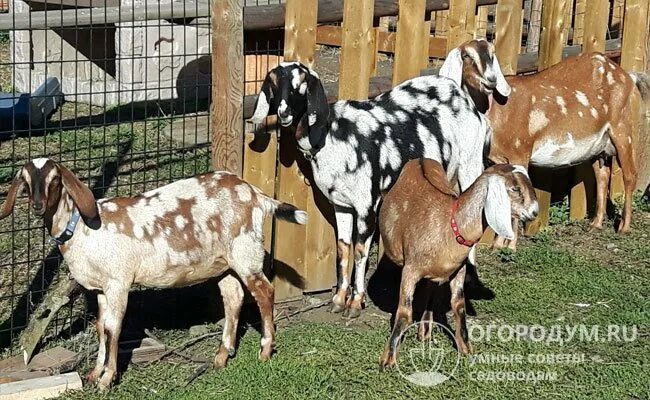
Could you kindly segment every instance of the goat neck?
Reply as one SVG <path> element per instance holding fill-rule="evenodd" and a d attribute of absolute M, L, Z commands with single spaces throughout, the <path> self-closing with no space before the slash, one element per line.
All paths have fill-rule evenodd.
<path fill-rule="evenodd" d="M 44 216 L 44 222 L 48 231 L 50 236 L 55 238 L 61 235 L 64 231 L 72 215 L 74 204 L 71 197 L 67 192 L 65 188 L 62 188 L 59 200 L 54 207 L 49 207 Z M 69 239 L 73 241 L 73 238 Z"/>
<path fill-rule="evenodd" d="M 487 194 L 487 179 L 482 175 L 473 185 L 460 195 L 458 199 L 459 205 L 455 218 L 461 234 L 467 240 L 475 242 L 479 240 L 487 226 L 483 218 L 483 211 Z"/>
<path fill-rule="evenodd" d="M 493 95 L 487 95 L 480 90 L 470 85 L 463 84 L 463 88 L 472 100 L 476 108 L 479 112 L 483 114 L 487 114 L 493 101 Z"/>

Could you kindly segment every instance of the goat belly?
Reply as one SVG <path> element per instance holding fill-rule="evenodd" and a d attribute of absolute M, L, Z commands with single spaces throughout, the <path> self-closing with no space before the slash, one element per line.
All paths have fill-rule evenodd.
<path fill-rule="evenodd" d="M 531 164 L 537 166 L 557 168 L 576 165 L 603 155 L 611 156 L 616 154 L 615 149 L 609 135 L 610 126 L 607 124 L 602 128 L 600 132 L 582 139 L 575 139 L 571 133 L 566 133 L 556 138 L 548 139 L 535 144 L 530 160 Z"/>

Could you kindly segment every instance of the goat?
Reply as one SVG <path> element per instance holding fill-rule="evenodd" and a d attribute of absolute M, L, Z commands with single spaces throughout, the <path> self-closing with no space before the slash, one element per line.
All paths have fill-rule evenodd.
<path fill-rule="evenodd" d="M 6 200 L 0 212 L 0 220 L 12 212 L 17 196 L 26 185 L 29 192 L 29 201 L 34 214 L 43 217 L 46 228 L 57 244 L 74 279 L 86 289 L 97 292 L 98 316 L 96 324 L 99 340 L 99 350 L 96 365 L 87 378 L 103 389 L 108 389 L 116 378 L 118 342 L 130 288 L 134 284 L 159 288 L 179 287 L 193 285 L 215 277 L 224 276 L 218 283 L 224 300 L 225 318 L 222 343 L 214 359 L 215 367 L 224 367 L 229 357 L 234 356 L 237 324 L 244 294 L 240 282 L 232 273 L 244 282 L 259 306 L 263 324 L 260 354 L 260 360 L 269 360 L 275 345 L 275 330 L 273 322 L 274 288 L 262 272 L 264 256 L 262 229 L 265 217 L 270 214 L 294 223 L 305 224 L 307 215 L 293 206 L 267 197 L 257 188 L 226 172 L 214 172 L 178 181 L 137 196 L 95 200 L 91 191 L 64 165 L 45 158 L 39 158 L 26 163 L 18 172 L 10 186 Z"/>
<path fill-rule="evenodd" d="M 650 100 L 650 80 L 647 75 L 627 72 L 600 53 L 590 53 L 567 59 L 535 75 L 507 77 L 511 90 L 505 93 L 496 86 L 496 94 L 490 87 L 486 87 L 485 61 L 494 51 L 493 45 L 484 40 L 472 40 L 451 51 L 440 70 L 440 75 L 451 78 L 467 92 L 481 112 L 486 114 L 493 132 L 489 157 L 491 161 L 549 168 L 568 167 L 592 160 L 597 184 L 596 211 L 590 225 L 592 229 L 602 229 L 610 177 L 611 159 L 616 156 L 623 172 L 625 199 L 622 218 L 617 231 L 623 233 L 630 230 L 632 210 L 632 195 L 637 179 L 636 158 L 641 102 Z M 508 243 L 502 238 L 497 238 L 494 246 L 516 248 L 516 238 Z M 518 228 L 518 221 L 513 221 Z"/>
<path fill-rule="evenodd" d="M 476 110 L 471 101 L 452 80 L 434 76 L 419 77 L 405 82 L 371 100 L 363 101 L 337 101 L 330 109 L 321 81 L 315 72 L 300 63 L 282 63 L 267 74 L 257 100 L 252 121 L 259 123 L 270 113 L 277 113 L 280 124 L 286 127 L 294 126 L 298 148 L 310 162 L 317 187 L 333 205 L 336 219 L 338 251 L 338 289 L 333 297 L 331 312 L 344 311 L 348 317 L 357 317 L 364 305 L 365 287 L 365 270 L 370 244 L 377 225 L 377 214 L 382 192 L 389 191 L 406 161 L 424 156 L 440 161 L 446 169 L 448 179 L 459 183 L 461 190 L 465 189 L 482 173 L 484 155 L 489 142 L 489 131 L 482 115 Z M 349 250 L 354 238 L 355 264 L 355 279 L 354 292 L 348 295 L 352 271 L 348 266 Z M 504 85 L 505 80 L 496 64 L 494 74 Z"/>
<path fill-rule="evenodd" d="M 395 364 L 401 336 L 412 320 L 412 303 L 415 286 L 421 279 L 440 284 L 449 281 L 451 289 L 451 307 L 454 315 L 455 337 L 459 351 L 463 353 L 469 352 L 465 315 L 464 284 L 466 268 L 464 262 L 471 248 L 481 237 L 487 225 L 504 237 L 510 238 L 514 236 L 511 224 L 512 215 L 528 220 L 537 216 L 538 206 L 535 193 L 524 167 L 502 164 L 490 167 L 464 192 L 459 196 L 451 189 L 442 166 L 432 159 L 410 160 L 405 166 L 393 188 L 385 195 L 379 217 L 379 227 L 386 254 L 392 261 L 403 267 L 401 281 L 398 307 L 392 332 L 380 361 L 382 367 L 389 367 Z M 424 318 L 431 313 L 428 308 Z"/>

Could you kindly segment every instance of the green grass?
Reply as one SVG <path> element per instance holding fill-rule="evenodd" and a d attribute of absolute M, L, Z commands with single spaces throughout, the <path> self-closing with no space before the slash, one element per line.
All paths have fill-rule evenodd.
<path fill-rule="evenodd" d="M 474 355 L 521 355 L 525 362 L 516 364 L 472 363 L 470 357 L 463 357 L 453 379 L 432 388 L 416 386 L 403 379 L 396 370 L 379 372 L 378 360 L 388 335 L 389 321 L 374 306 L 366 310 L 360 321 L 346 324 L 344 319 L 329 316 L 324 310 L 314 311 L 300 320 L 280 327 L 277 336 L 278 352 L 269 363 L 261 363 L 256 360 L 259 336 L 252 328 L 243 336 L 236 356 L 223 371 L 210 370 L 188 386 L 184 384 L 196 366 L 182 363 L 161 362 L 145 367 L 130 366 L 117 387 L 106 395 L 91 388 L 64 396 L 71 399 L 126 398 L 230 399 L 251 398 L 295 399 L 350 398 L 368 399 L 381 398 L 445 398 L 490 399 L 494 398 L 645 399 L 650 395 L 650 382 L 648 378 L 650 310 L 648 283 L 650 279 L 650 214 L 640 211 L 636 216 L 632 233 L 626 236 L 613 235 L 611 225 L 606 231 L 585 234 L 586 223 L 563 224 L 547 229 L 534 238 L 523 240 L 516 253 L 494 252 L 482 247 L 479 258 L 481 280 L 497 295 L 492 300 L 472 300 L 478 316 L 469 318 L 469 325 L 486 327 L 490 324 L 562 326 L 581 324 L 604 326 L 615 324 L 638 327 L 637 339 L 631 342 L 590 342 L 575 339 L 565 343 L 525 340 L 503 342 L 496 340 L 473 342 Z M 524 382 L 471 380 L 478 371 L 545 371 L 556 375 L 555 381 Z M 584 362 L 556 364 L 530 363 L 525 357 L 538 354 L 577 354 L 584 358 Z M 210 339 L 188 349 L 189 353 L 210 357 L 218 345 L 218 339 Z M 155 333 L 170 345 L 177 345 L 188 338 L 185 330 L 159 331 Z M 418 345 L 414 338 L 409 337 L 404 345 Z"/>

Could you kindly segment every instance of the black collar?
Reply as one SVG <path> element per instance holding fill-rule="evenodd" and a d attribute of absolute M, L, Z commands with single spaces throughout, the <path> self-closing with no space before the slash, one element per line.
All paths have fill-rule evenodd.
<path fill-rule="evenodd" d="M 310 127 L 309 134 L 308 133 L 311 146 L 310 150 L 305 150 L 299 147 L 300 151 L 302 152 L 304 157 L 309 161 L 314 160 L 316 155 L 325 145 L 326 139 L 329 129 L 327 125 L 324 127 Z M 320 132 L 317 138 L 313 138 L 316 143 L 312 143 L 312 132 Z"/>
<path fill-rule="evenodd" d="M 64 244 L 71 239 L 73 235 L 80 218 L 80 214 L 76 206 L 73 206 L 73 211 L 68 222 L 64 231 L 57 237 L 52 237 L 51 240 L 56 244 L 60 246 Z"/>

